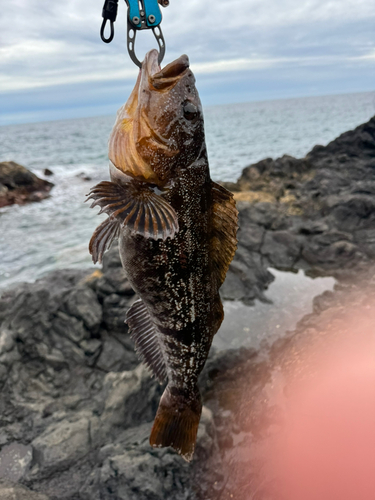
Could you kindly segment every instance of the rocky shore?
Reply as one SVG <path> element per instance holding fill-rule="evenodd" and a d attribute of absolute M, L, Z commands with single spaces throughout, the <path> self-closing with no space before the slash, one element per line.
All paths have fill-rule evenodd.
<path fill-rule="evenodd" d="M 0 208 L 6 206 L 16 204 L 22 204 L 34 201 L 40 201 L 48 197 L 53 185 L 53 184 L 45 180 L 41 179 L 24 167 L 14 162 L 10 161 L 8 162 L 0 162 Z"/>
<path fill-rule="evenodd" d="M 301 268 L 310 276 L 333 276 L 340 280 L 344 280 L 356 274 L 358 268 L 365 268 L 375 258 L 375 116 L 369 122 L 343 134 L 325 147 L 317 145 L 303 160 L 287 156 L 274 160 L 269 158 L 245 168 L 237 183 L 222 183 L 234 192 L 240 213 L 239 245 L 237 254 L 223 289 L 223 296 L 248 301 L 264 298 L 263 292 L 273 278 L 267 271 L 268 267 L 295 272 Z"/>
<path fill-rule="evenodd" d="M 375 122 L 374 118 L 367 123 L 341 136 L 326 147 L 318 146 L 303 160 L 286 157 L 276 160 L 268 159 L 246 168 L 237 183 L 229 186 L 236 194 L 240 211 L 239 248 L 223 288 L 223 297 L 251 303 L 257 299 L 266 300 L 264 292 L 273 278 L 268 267 L 294 271 L 301 269 L 313 276 L 334 276 L 338 280 L 334 290 L 314 298 L 314 312 L 303 318 L 295 329 L 268 349 L 212 352 L 200 380 L 204 404 L 195 458 L 189 465 L 169 449 L 154 450 L 149 447 L 148 436 L 163 387 L 159 386 L 138 362 L 123 318 L 136 298 L 123 273 L 116 247 L 106 254 L 102 269 L 56 271 L 33 284 L 23 284 L 5 292 L 0 299 L 0 499 L 61 500 L 221 500 L 278 499 L 277 483 L 264 464 L 264 450 L 283 427 L 286 400 L 295 380 L 315 375 L 314 353 L 321 348 L 334 350 L 343 339 L 354 338 L 373 350 L 372 326 L 375 322 L 375 224 Z"/>

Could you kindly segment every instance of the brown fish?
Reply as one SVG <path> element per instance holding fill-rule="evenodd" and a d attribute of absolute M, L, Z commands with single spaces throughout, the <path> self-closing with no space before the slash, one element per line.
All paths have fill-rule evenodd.
<path fill-rule="evenodd" d="M 92 189 L 89 196 L 109 217 L 96 229 L 90 243 L 90 249 L 94 262 L 100 261 L 114 239 L 118 237 L 122 263 L 131 284 L 140 298 L 128 312 L 127 320 L 138 354 L 161 383 L 167 380 L 168 384 L 162 396 L 150 437 L 151 445 L 157 447 L 171 446 L 188 461 L 192 459 L 202 407 L 197 381 L 206 361 L 213 338 L 223 321 L 223 307 L 218 293 L 236 251 L 237 213 L 232 194 L 211 180 L 206 151 L 202 108 L 187 55 L 182 56 L 161 70 L 158 64 L 158 52 L 154 50 L 147 54 L 136 85 L 126 105 L 120 109 L 109 142 L 109 151 L 111 182 L 103 182 Z"/>

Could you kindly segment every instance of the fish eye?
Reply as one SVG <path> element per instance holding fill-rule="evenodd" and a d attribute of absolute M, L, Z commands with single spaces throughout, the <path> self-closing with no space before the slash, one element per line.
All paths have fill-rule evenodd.
<path fill-rule="evenodd" d="M 198 108 L 192 103 L 193 102 L 188 101 L 183 104 L 183 109 L 184 117 L 188 120 L 190 121 L 194 119 L 198 116 L 199 112 Z"/>

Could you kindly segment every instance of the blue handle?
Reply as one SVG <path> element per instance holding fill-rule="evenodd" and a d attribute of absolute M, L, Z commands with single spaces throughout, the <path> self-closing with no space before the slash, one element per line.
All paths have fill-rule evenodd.
<path fill-rule="evenodd" d="M 143 0 L 146 16 L 146 21 L 148 26 L 150 27 L 154 27 L 158 26 L 161 22 L 162 20 L 162 16 L 159 5 L 158 0 Z M 154 16 L 155 20 L 152 24 L 150 21 L 150 16 Z"/>
<path fill-rule="evenodd" d="M 140 30 L 145 29 L 154 28 L 160 24 L 162 20 L 162 16 L 158 0 L 140 0 L 142 5 L 142 9 L 140 9 L 138 0 L 126 0 L 129 7 L 128 16 L 130 21 L 135 28 Z M 134 19 L 139 19 L 138 23 L 134 23 Z"/>
<path fill-rule="evenodd" d="M 129 18 L 132 22 L 137 28 L 141 28 L 142 24 L 141 23 L 141 17 L 139 8 L 139 4 L 138 0 L 127 0 L 127 2 L 129 6 L 129 10 L 128 14 Z M 135 24 L 133 21 L 134 18 L 138 18 L 140 20 L 138 24 Z"/>

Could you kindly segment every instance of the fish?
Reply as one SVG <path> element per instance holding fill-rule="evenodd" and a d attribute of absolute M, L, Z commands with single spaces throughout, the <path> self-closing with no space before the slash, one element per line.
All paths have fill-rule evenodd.
<path fill-rule="evenodd" d="M 193 458 L 202 407 L 198 378 L 205 364 L 213 339 L 223 320 L 224 314 L 219 292 L 237 247 L 238 213 L 232 193 L 211 179 L 205 138 L 203 112 L 188 56 L 183 55 L 162 69 L 158 63 L 158 52 L 154 50 L 147 53 L 133 91 L 125 105 L 118 111 L 116 121 L 109 140 L 109 159 L 110 181 L 103 181 L 91 189 L 88 199 L 109 217 L 97 227 L 88 246 L 94 262 L 101 262 L 104 252 L 118 239 L 121 262 L 130 283 L 139 297 L 127 313 L 127 323 L 138 355 L 161 384 L 168 382 L 161 398 L 150 436 L 150 444 L 154 447 L 171 447 L 188 462 Z"/>

